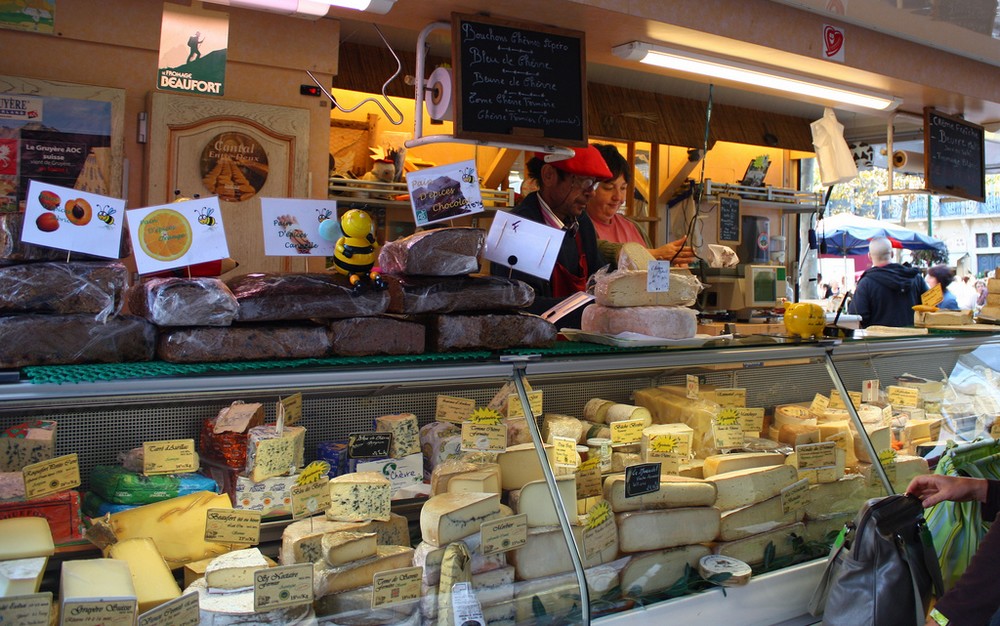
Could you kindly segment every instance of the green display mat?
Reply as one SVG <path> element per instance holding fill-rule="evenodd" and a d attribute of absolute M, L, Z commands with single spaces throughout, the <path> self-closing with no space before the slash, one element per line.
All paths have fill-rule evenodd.
<path fill-rule="evenodd" d="M 342 357 L 186 364 L 178 364 L 159 361 L 125 363 L 38 366 L 28 366 L 21 369 L 23 382 L 34 384 L 66 384 L 162 377 L 172 377 L 298 369 L 361 368 L 434 364 L 497 362 L 504 355 L 551 357 L 555 358 L 584 356 L 595 354 L 646 352 L 663 350 L 663 348 L 619 348 L 579 342 L 560 341 L 549 348 L 522 348 L 499 351 L 477 351 L 442 353 L 427 353 L 419 355 Z"/>

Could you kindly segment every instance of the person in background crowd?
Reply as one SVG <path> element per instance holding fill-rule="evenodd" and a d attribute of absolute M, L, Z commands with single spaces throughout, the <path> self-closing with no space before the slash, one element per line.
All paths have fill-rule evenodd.
<path fill-rule="evenodd" d="M 970 281 L 970 277 L 967 275 L 958 280 L 954 280 L 950 286 L 949 289 L 955 296 L 959 309 L 964 310 L 974 310 L 976 307 L 977 293 Z"/>
<path fill-rule="evenodd" d="M 496 263 L 491 265 L 491 274 L 516 278 L 530 285 L 535 291 L 535 300 L 529 311 L 535 313 L 542 313 L 572 294 L 586 290 L 588 278 L 605 264 L 599 254 L 595 229 L 585 210 L 598 182 L 609 179 L 612 175 L 599 152 L 591 146 L 574 149 L 575 154 L 572 158 L 546 163 L 541 155 L 536 155 L 528 167 L 528 172 L 537 171 L 538 191 L 530 194 L 511 210 L 512 214 L 562 230 L 563 234 L 557 259 L 552 275 L 547 281 Z M 567 317 L 560 321 L 560 326 L 572 326 L 574 320 L 579 325 L 579 315 Z"/>
<path fill-rule="evenodd" d="M 891 262 L 892 244 L 886 237 L 877 237 L 869 241 L 869 254 L 873 266 L 863 273 L 858 283 L 849 307 L 849 313 L 861 315 L 861 327 L 876 325 L 899 327 L 911 326 L 914 320 L 912 306 L 921 303 L 920 297 L 926 286 L 918 270 Z"/>
<path fill-rule="evenodd" d="M 949 288 L 953 281 L 952 273 L 950 268 L 944 265 L 936 265 L 928 269 L 926 280 L 927 285 L 931 290 L 935 285 L 940 285 L 943 293 L 943 300 L 936 306 L 942 310 L 959 310 L 959 306 L 955 295 Z"/>
<path fill-rule="evenodd" d="M 619 152 L 615 146 L 606 144 L 592 144 L 602 156 L 612 175 L 611 179 L 599 183 L 587 206 L 587 213 L 593 223 L 597 233 L 601 254 L 608 263 L 615 264 L 622 243 L 635 243 L 645 246 L 656 259 L 670 261 L 671 265 L 683 267 L 695 260 L 694 250 L 689 246 L 685 246 L 686 237 L 677 240 L 652 249 L 647 234 L 631 220 L 618 211 L 625 202 L 631 179 L 631 169 L 628 162 Z"/>
<path fill-rule="evenodd" d="M 822 274 L 817 274 L 817 282 L 819 286 L 819 291 L 820 298 L 827 299 L 834 295 L 833 291 L 831 287 L 828 283 L 824 282 L 822 278 Z"/>
<path fill-rule="evenodd" d="M 982 503 L 981 520 L 993 522 L 980 544 L 978 549 L 955 586 L 938 599 L 924 626 L 1000 626 L 1000 585 L 996 585 L 996 563 L 1000 556 L 1000 524 L 995 522 L 1000 508 L 1000 481 L 973 478 L 928 474 L 915 477 L 907 487 L 906 493 L 921 500 L 923 506 L 927 508 L 946 500 L 958 502 L 977 501 Z"/>
<path fill-rule="evenodd" d="M 985 306 L 988 294 L 986 282 L 983 280 L 977 280 L 975 283 L 975 289 L 977 294 L 976 307 L 979 308 Z"/>

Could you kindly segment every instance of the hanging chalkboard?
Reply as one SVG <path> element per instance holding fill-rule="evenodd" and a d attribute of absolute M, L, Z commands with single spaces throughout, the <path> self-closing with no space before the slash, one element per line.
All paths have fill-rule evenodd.
<path fill-rule="evenodd" d="M 727 194 L 719 196 L 719 210 L 718 239 L 720 244 L 732 244 L 737 245 L 741 243 L 740 197 L 736 195 Z"/>
<path fill-rule="evenodd" d="M 929 108 L 925 110 L 924 124 L 926 188 L 933 193 L 964 198 L 980 202 L 985 201 L 984 131 L 982 127 L 957 117 L 944 114 Z"/>
<path fill-rule="evenodd" d="M 489 141 L 503 141 L 541 145 L 586 146 L 586 105 L 585 44 L 583 32 L 474 15 L 453 14 L 452 37 L 454 67 L 454 133 L 455 137 Z"/>

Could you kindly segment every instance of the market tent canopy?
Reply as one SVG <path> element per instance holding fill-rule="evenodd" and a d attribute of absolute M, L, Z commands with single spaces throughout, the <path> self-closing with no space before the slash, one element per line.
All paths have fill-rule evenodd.
<path fill-rule="evenodd" d="M 886 237 L 894 242 L 894 246 L 912 250 L 934 250 L 945 251 L 945 244 L 940 240 L 911 229 L 891 223 L 858 216 L 848 213 L 841 213 L 826 217 L 817 224 L 817 235 L 827 254 L 846 255 L 861 255 L 867 253 L 869 241 L 876 237 Z"/>

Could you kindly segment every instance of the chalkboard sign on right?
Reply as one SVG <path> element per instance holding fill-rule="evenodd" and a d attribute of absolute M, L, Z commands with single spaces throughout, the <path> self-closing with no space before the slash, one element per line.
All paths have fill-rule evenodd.
<path fill-rule="evenodd" d="M 740 196 L 729 194 L 719 195 L 719 212 L 718 237 L 719 243 L 739 245 L 741 242 Z"/>
<path fill-rule="evenodd" d="M 933 193 L 964 198 L 980 202 L 985 201 L 985 170 L 984 131 L 982 127 L 957 117 L 944 114 L 928 107 L 924 116 L 924 137 L 926 188 Z"/>

